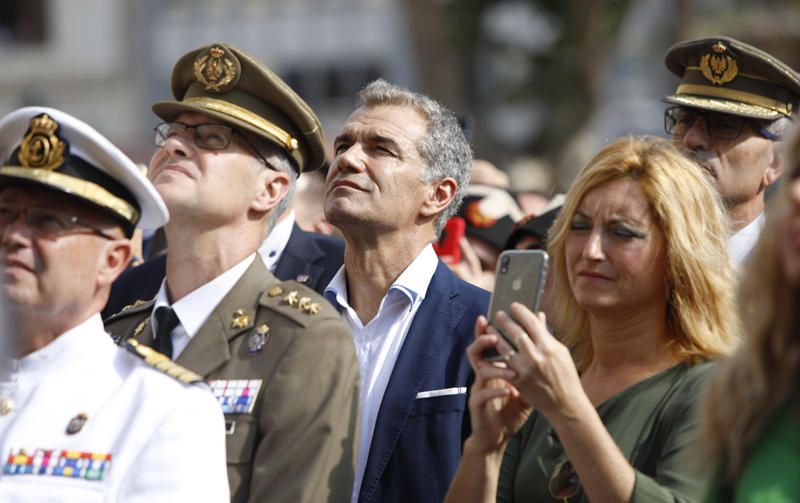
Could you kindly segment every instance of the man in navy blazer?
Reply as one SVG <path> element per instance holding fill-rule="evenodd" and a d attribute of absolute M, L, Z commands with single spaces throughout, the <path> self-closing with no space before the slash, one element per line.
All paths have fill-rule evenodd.
<path fill-rule="evenodd" d="M 259 251 L 263 259 L 272 273 L 280 280 L 296 280 L 321 293 L 343 263 L 344 243 L 340 238 L 303 231 L 294 221 L 293 213 L 289 213 L 277 223 Z M 158 291 L 165 276 L 166 269 L 166 255 L 161 254 L 138 266 L 128 269 L 113 283 L 108 302 L 102 312 L 103 320 L 139 300 L 148 300 L 153 298 Z M 282 235 L 289 231 L 288 240 Z M 285 247 L 280 251 L 281 243 L 285 243 Z"/>
<path fill-rule="evenodd" d="M 357 107 L 334 142 L 334 158 L 326 179 L 325 212 L 327 220 L 341 230 L 346 241 L 344 264 L 325 291 L 325 297 L 337 307 L 353 333 L 361 374 L 361 434 L 353 502 L 442 502 L 461 456 L 463 442 L 468 435 L 467 392 L 474 377 L 464 351 L 473 339 L 475 319 L 486 311 L 490 294 L 457 278 L 435 255 L 431 243 L 438 237 L 447 219 L 457 211 L 469 178 L 472 153 L 454 114 L 430 98 L 378 80 L 361 90 Z"/>

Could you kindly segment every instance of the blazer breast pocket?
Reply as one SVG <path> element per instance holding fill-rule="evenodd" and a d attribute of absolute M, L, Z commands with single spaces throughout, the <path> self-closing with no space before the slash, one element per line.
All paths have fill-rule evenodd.
<path fill-rule="evenodd" d="M 415 400 L 409 416 L 419 416 L 437 414 L 442 414 L 452 412 L 460 413 L 465 409 L 466 405 L 467 396 L 466 392 L 461 392 L 457 393 L 436 396 L 418 396 Z"/>

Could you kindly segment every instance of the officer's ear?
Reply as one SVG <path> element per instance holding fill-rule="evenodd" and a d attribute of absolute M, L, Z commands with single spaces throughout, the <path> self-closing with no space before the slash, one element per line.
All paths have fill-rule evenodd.
<path fill-rule="evenodd" d="M 131 240 L 127 239 L 120 235 L 120 239 L 107 240 L 104 244 L 100 258 L 97 277 L 98 287 L 101 288 L 108 286 L 127 268 L 133 256 L 133 245 Z"/>
<path fill-rule="evenodd" d="M 288 194 L 291 178 L 289 174 L 272 169 L 263 169 L 258 178 L 258 188 L 257 193 L 250 205 L 250 209 L 255 212 L 264 213 L 270 211 L 280 203 Z"/>
<path fill-rule="evenodd" d="M 762 186 L 765 188 L 775 182 L 780 176 L 783 170 L 782 161 L 782 156 L 780 152 L 781 146 L 781 142 L 774 141 L 771 145 L 769 152 L 770 156 L 769 163 L 762 177 Z"/>

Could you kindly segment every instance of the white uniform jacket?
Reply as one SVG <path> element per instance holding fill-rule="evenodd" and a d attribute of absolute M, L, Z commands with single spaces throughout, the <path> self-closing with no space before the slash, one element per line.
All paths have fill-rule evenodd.
<path fill-rule="evenodd" d="M 5 361 L 11 368 L 0 380 L 0 502 L 41 502 L 45 501 L 88 502 L 227 502 L 229 494 L 226 471 L 224 419 L 219 405 L 205 385 L 186 385 L 151 367 L 138 357 L 116 346 L 105 332 L 99 314 L 64 333 L 46 346 L 18 360 Z"/>

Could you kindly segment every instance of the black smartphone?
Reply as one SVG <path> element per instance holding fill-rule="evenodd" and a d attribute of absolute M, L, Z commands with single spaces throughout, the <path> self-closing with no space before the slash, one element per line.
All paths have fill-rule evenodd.
<path fill-rule="evenodd" d="M 528 307 L 533 311 L 537 311 L 545 281 L 548 262 L 548 254 L 542 250 L 508 250 L 501 253 L 498 259 L 494 287 L 487 316 L 489 322 L 513 349 L 517 350 L 516 346 L 510 339 L 495 323 L 495 314 L 501 310 L 510 315 L 510 307 L 513 302 L 518 302 Z M 504 359 L 493 346 L 484 350 L 482 357 L 489 361 L 498 361 Z"/>

